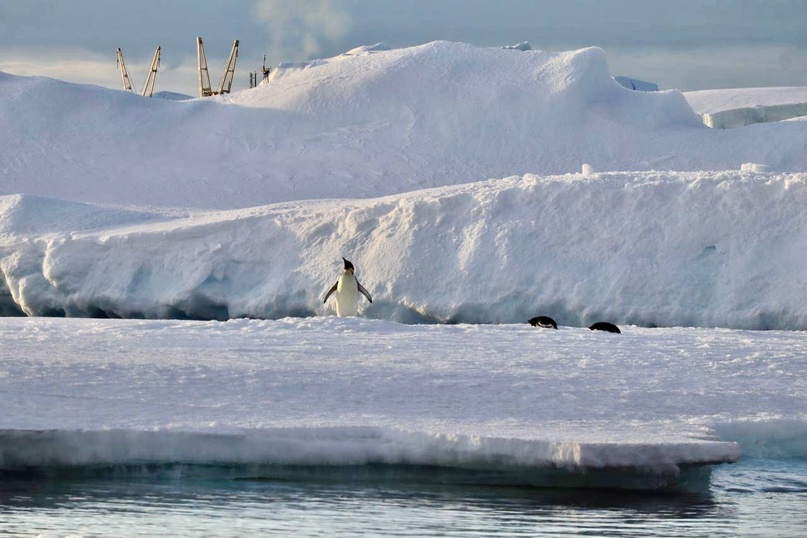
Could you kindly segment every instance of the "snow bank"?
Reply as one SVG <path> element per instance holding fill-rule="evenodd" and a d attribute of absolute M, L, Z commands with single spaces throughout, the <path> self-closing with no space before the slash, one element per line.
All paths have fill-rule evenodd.
<path fill-rule="evenodd" d="M 559 53 L 475 47 L 460 43 L 436 42 L 409 48 L 383 51 L 383 46 L 361 48 L 342 56 L 277 71 L 277 76 L 259 87 L 215 98 L 178 101 L 145 98 L 123 92 L 41 78 L 0 75 L 0 194 L 29 194 L 83 202 L 205 208 L 239 208 L 292 200 L 330 198 L 367 198 L 513 175 L 574 173 L 586 162 L 599 171 L 640 170 L 707 170 L 738 169 L 745 162 L 760 162 L 781 173 L 807 170 L 807 123 L 795 122 L 763 126 L 743 132 L 717 133 L 704 127 L 679 91 L 634 92 L 620 86 L 610 75 L 604 51 L 594 48 Z"/>
<path fill-rule="evenodd" d="M 499 485 L 586 487 L 612 487 L 626 489 L 666 489 L 690 486 L 688 468 L 735 461 L 740 454 L 733 443 L 699 442 L 651 445 L 597 444 L 478 438 L 459 435 L 428 435 L 376 428 L 301 428 L 297 429 L 271 429 L 230 434 L 132 431 L 0 431 L 0 472 L 25 469 L 42 473 L 137 473 L 139 468 L 177 470 L 184 475 L 197 472 L 193 466 L 220 467 L 211 471 L 246 478 L 263 478 L 284 476 L 294 472 L 310 474 L 312 469 L 330 468 L 332 473 L 346 474 L 350 469 L 384 466 L 377 474 L 421 475 L 420 469 L 426 469 L 440 481 L 484 483 Z M 693 474 L 709 477 L 708 469 Z M 372 469 L 363 474 L 372 475 Z"/>
<path fill-rule="evenodd" d="M 522 323 L 536 315 L 550 315 L 563 325 L 584 327 L 600 320 L 645 326 L 688 326 L 769 329 L 807 329 L 806 299 L 807 176 L 733 171 L 714 173 L 618 173 L 540 177 L 529 175 L 374 199 L 303 202 L 210 213 L 186 213 L 179 219 L 164 213 L 124 211 L 22 196 L 0 198 L 0 269 L 6 289 L 5 308 L 40 315 L 224 319 L 239 317 L 268 318 L 321 315 L 333 312 L 321 299 L 340 271 L 342 255 L 356 264 L 358 277 L 375 298 L 362 315 L 405 322 Z"/>
<path fill-rule="evenodd" d="M 687 92 L 683 94 L 696 113 L 701 114 L 713 114 L 729 110 L 788 105 L 807 103 L 807 87 L 772 87 L 768 88 L 743 88 L 706 90 Z"/>
<path fill-rule="evenodd" d="M 704 124 L 712 128 L 725 129 L 736 128 L 759 123 L 775 122 L 807 116 L 807 102 L 799 104 L 767 106 L 760 106 L 749 108 L 733 109 L 715 113 L 702 115 Z"/>
<path fill-rule="evenodd" d="M 667 469 L 682 465 L 722 463 L 736 460 L 740 453 L 737 444 L 712 441 L 653 444 L 585 443 L 485 438 L 461 435 L 416 433 L 378 428 L 311 428 L 271 429 L 231 433 L 207 433 L 156 431 L 71 431 L 67 430 L 33 431 L 20 430 L 0 431 L 0 464 L 1 468 L 166 463 L 223 463 L 232 464 L 357 466 L 375 464 L 432 466 L 462 468 L 493 468 L 497 467 L 536 468 L 546 467 L 582 470 L 610 467 Z"/>
<path fill-rule="evenodd" d="M 736 128 L 759 123 L 775 122 L 807 116 L 807 88 L 795 87 L 785 87 L 781 88 L 754 88 L 698 91 L 684 93 L 687 100 L 700 115 L 707 126 L 722 129 Z"/>

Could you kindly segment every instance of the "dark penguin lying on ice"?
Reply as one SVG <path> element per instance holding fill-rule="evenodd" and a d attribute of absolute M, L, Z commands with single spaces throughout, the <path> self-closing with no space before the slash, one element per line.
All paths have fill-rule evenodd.
<path fill-rule="evenodd" d="M 615 325 L 611 323 L 607 322 L 596 322 L 588 328 L 591 330 L 596 330 L 609 332 L 614 333 L 621 333 L 620 329 Z"/>
<path fill-rule="evenodd" d="M 544 328 L 550 328 L 557 329 L 557 324 L 553 318 L 546 316 L 538 316 L 529 320 L 530 325 L 537 327 Z"/>

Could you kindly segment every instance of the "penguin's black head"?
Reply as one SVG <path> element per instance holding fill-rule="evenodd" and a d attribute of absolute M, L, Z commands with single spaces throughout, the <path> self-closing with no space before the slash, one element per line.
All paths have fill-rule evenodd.
<path fill-rule="evenodd" d="M 354 272 L 355 270 L 353 264 L 349 261 L 343 257 L 344 265 L 344 270 Z"/>

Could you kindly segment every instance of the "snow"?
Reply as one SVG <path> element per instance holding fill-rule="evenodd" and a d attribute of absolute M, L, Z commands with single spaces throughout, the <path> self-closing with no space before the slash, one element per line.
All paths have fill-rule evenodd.
<path fill-rule="evenodd" d="M 687 92 L 685 96 L 694 109 L 700 113 L 705 124 L 714 128 L 735 128 L 759 123 L 774 122 L 807 116 L 807 88 L 795 87 L 785 87 L 781 88 L 754 88 Z"/>
<path fill-rule="evenodd" d="M 436 42 L 410 48 L 360 47 L 338 57 L 279 67 L 257 88 L 209 99 L 156 99 L 44 78 L 0 75 L 0 314 L 35 316 L 0 319 L 0 387 L 5 402 L 0 419 L 0 467 L 185 462 L 255 464 L 417 464 L 467 468 L 531 470 L 568 469 L 589 473 L 596 469 L 639 474 L 644 489 L 677 483 L 687 467 L 735 460 L 743 454 L 805 456 L 807 429 L 804 380 L 807 283 L 807 121 L 783 121 L 718 132 L 702 125 L 690 93 L 631 91 L 614 82 L 601 48 L 551 53 L 524 46 L 490 50 L 460 43 Z M 359 318 L 337 318 L 322 298 L 342 270 L 342 255 L 351 261 L 374 303 L 363 302 Z M 545 314 L 559 321 L 558 331 L 532 328 L 526 320 Z M 623 334 L 597 333 L 584 328 L 597 320 L 618 323 Z M 748 99 L 762 106 L 776 97 L 761 90 Z"/>
<path fill-rule="evenodd" d="M 807 387 L 802 381 L 807 370 L 803 333 L 623 327 L 620 335 L 561 326 L 558 330 L 534 328 L 528 325 L 402 325 L 391 321 L 329 317 L 270 320 L 232 320 L 225 323 L 157 320 L 91 320 L 40 318 L 4 318 L 0 323 L 0 338 L 15 343 L 0 350 L 0 387 L 7 405 L 0 421 L 0 465 L 87 464 L 165 461 L 319 465 L 414 464 L 454 467 L 552 467 L 578 469 L 649 467 L 660 473 L 680 465 L 735 460 L 747 449 L 759 454 L 807 455 Z"/>
<path fill-rule="evenodd" d="M 807 329 L 807 272 L 805 266 L 807 175 L 736 172 L 643 172 L 540 177 L 529 175 L 421 191 L 375 199 L 306 201 L 217 212 L 189 212 L 176 218 L 166 213 L 113 209 L 18 195 L 0 198 L 0 266 L 8 291 L 0 301 L 29 315 L 47 315 L 216 319 L 327 315 L 333 312 L 333 302 L 323 306 L 324 295 L 342 271 L 342 255 L 355 264 L 358 278 L 375 299 L 372 305 L 362 302 L 363 316 L 406 322 L 520 323 L 542 313 L 570 326 L 587 326 L 599 320 L 646 326 L 686 326 L 764 329 Z"/>
<path fill-rule="evenodd" d="M 773 87 L 771 88 L 743 88 L 691 91 L 683 94 L 696 113 L 701 114 L 707 113 L 712 114 L 729 110 L 743 108 L 750 108 L 781 105 L 793 105 L 807 103 L 807 87 Z"/>
<path fill-rule="evenodd" d="M 598 171 L 701 171 L 738 170 L 744 162 L 759 162 L 780 173 L 803 172 L 807 166 L 807 124 L 795 122 L 716 133 L 704 126 L 680 91 L 638 92 L 621 87 L 611 76 L 603 49 L 594 48 L 565 52 L 479 48 L 460 43 L 436 42 L 406 49 L 361 51 L 312 63 L 258 87 L 215 98 L 178 101 L 151 99 L 114 90 L 66 83 L 45 78 L 0 75 L 0 193 L 35 195 L 88 203 L 228 209 L 305 199 L 367 198 L 523 174 L 554 175 L 578 172 L 585 162 Z"/>

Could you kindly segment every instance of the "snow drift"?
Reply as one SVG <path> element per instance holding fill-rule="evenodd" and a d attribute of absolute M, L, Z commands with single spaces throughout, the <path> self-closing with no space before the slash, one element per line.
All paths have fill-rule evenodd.
<path fill-rule="evenodd" d="M 329 314 L 332 308 L 321 300 L 340 271 L 342 255 L 356 264 L 358 277 L 375 298 L 362 315 L 406 322 L 521 323 L 536 315 L 550 315 L 564 325 L 585 326 L 601 320 L 646 326 L 692 326 L 767 329 L 806 329 L 807 268 L 807 174 L 780 175 L 737 171 L 714 173 L 619 173 L 538 177 L 529 175 L 366 200 L 314 201 L 172 217 L 167 213 L 113 209 L 25 196 L 0 197 L 0 270 L 5 284 L 4 307 L 33 315 L 223 319 L 238 317 L 269 318 Z"/>
<path fill-rule="evenodd" d="M 781 173 L 807 170 L 807 123 L 782 123 L 718 134 L 704 126 L 679 91 L 637 92 L 621 87 L 610 75 L 603 50 L 596 48 L 554 54 L 542 51 L 480 48 L 460 43 L 436 42 L 394 51 L 372 46 L 340 57 L 308 63 L 256 88 L 221 97 L 180 101 L 145 98 L 123 92 L 41 78 L 0 75 L 0 194 L 29 194 L 83 202 L 213 208 L 239 208 L 300 199 L 375 197 L 421 189 L 524 174 L 548 175 L 575 172 L 586 162 L 598 171 L 739 169 L 744 162 L 762 163 Z"/>

